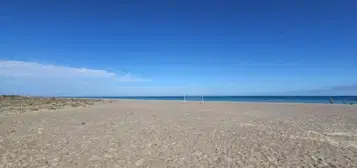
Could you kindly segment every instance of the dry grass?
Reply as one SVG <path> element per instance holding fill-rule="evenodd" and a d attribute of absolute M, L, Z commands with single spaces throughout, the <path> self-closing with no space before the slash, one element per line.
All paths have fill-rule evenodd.
<path fill-rule="evenodd" d="M 104 100 L 92 99 L 75 99 L 63 98 L 59 98 L 51 97 L 53 98 L 43 97 L 33 97 L 23 96 L 7 95 L 3 95 L 1 96 L 0 97 L 0 115 L 18 114 L 22 113 L 31 112 L 42 110 L 56 110 L 71 107 L 85 107 L 99 103 L 104 103 Z"/>

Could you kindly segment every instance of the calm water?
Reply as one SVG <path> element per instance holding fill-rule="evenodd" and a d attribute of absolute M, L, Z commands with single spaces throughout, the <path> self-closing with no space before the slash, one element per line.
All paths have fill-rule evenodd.
<path fill-rule="evenodd" d="M 289 103 L 317 103 L 330 104 L 330 96 L 204 96 L 203 99 L 205 101 L 217 101 L 240 102 L 268 102 Z M 136 97 L 86 97 L 89 98 L 95 98 L 118 99 L 124 99 L 145 100 L 177 100 L 184 101 L 184 96 L 138 96 Z M 351 104 L 349 103 L 357 104 L 357 96 L 332 96 L 334 104 Z M 186 101 L 202 101 L 202 96 L 186 96 Z"/>

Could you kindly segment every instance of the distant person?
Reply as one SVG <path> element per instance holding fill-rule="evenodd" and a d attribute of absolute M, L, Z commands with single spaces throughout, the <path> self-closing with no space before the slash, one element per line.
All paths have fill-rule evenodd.
<path fill-rule="evenodd" d="M 330 99 L 330 104 L 333 104 L 333 100 L 331 96 Z"/>

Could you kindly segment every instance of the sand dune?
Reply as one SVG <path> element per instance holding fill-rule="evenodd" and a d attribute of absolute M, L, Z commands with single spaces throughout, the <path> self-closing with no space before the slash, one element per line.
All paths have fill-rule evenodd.
<path fill-rule="evenodd" d="M 108 101 L 96 99 L 84 99 L 64 98 L 34 97 L 25 96 L 9 95 L 0 95 L 0 116 L 3 116 L 24 113 L 42 111 L 42 110 L 49 111 L 54 111 L 65 108 L 81 107 L 85 107 L 100 103 L 101 104 L 110 102 L 108 99 Z"/>
<path fill-rule="evenodd" d="M 357 167 L 357 107 L 345 105 L 287 104 L 274 104 L 207 102 L 144 101 L 119 100 L 109 104 L 97 104 L 87 108 L 69 108 L 54 112 L 43 111 L 1 116 L 0 121 L 0 167 L 157 167 L 352 167 Z"/>

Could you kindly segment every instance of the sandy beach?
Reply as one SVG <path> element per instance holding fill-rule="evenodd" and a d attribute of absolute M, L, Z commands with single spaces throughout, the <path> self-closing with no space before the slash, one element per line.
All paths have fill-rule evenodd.
<path fill-rule="evenodd" d="M 25 167 L 31 168 L 48 167 L 106 167 L 110 168 L 121 167 L 203 167 L 309 167 L 357 167 L 357 106 L 343 105 L 296 104 L 205 102 L 155 101 L 116 100 L 111 103 L 95 103 L 83 108 L 64 108 L 57 110 L 38 110 L 21 113 L 9 113 L 0 116 L 0 168 Z M 8 112 L 3 109 L 2 113 Z"/>

